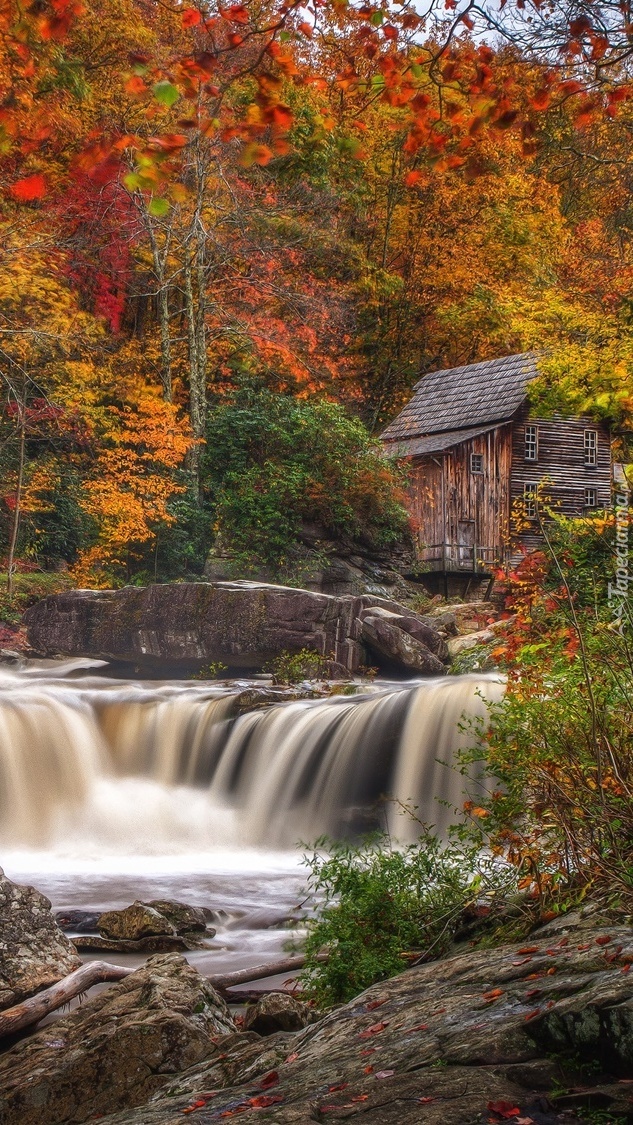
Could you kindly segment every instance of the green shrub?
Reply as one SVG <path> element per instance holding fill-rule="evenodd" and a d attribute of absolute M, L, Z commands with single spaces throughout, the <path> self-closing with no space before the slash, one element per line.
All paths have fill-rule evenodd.
<path fill-rule="evenodd" d="M 263 671 L 271 673 L 273 677 L 273 683 L 279 685 L 294 684 L 299 683 L 306 679 L 325 679 L 328 675 L 328 659 L 314 650 L 305 648 L 295 653 L 285 650 L 272 660 L 263 665 Z"/>
<path fill-rule="evenodd" d="M 223 402 L 211 412 L 205 456 L 205 481 L 215 512 L 215 524 L 224 546 L 239 557 L 246 570 L 250 561 L 255 567 L 267 566 L 277 572 L 288 568 L 299 545 L 304 522 L 318 526 L 325 535 L 341 535 L 380 548 L 395 544 L 407 534 L 408 524 L 399 474 L 381 455 L 364 426 L 339 405 L 321 398 L 304 400 L 272 392 L 259 385 L 247 385 L 238 390 L 230 403 Z"/>
<path fill-rule="evenodd" d="M 310 923 L 305 947 L 306 965 L 301 976 L 303 986 L 322 1008 L 347 1001 L 372 984 L 401 972 L 410 960 L 439 956 L 447 950 L 465 912 L 485 900 L 489 906 L 513 884 L 504 866 L 495 866 L 473 847 L 441 842 L 426 831 L 417 843 L 399 850 L 386 835 L 360 845 L 321 840 L 304 860 L 310 870 L 309 887 L 319 903 L 315 917 Z M 324 946 L 330 952 L 327 961 L 317 959 Z"/>

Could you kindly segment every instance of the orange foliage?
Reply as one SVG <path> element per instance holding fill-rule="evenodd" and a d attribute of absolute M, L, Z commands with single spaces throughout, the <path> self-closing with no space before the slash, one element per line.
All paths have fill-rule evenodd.
<path fill-rule="evenodd" d="M 173 471 L 181 466 L 193 443 L 187 426 L 178 417 L 178 409 L 147 393 L 141 397 L 135 407 L 112 410 L 113 427 L 98 455 L 93 473 L 85 483 L 84 509 L 96 520 L 99 529 L 98 543 L 81 554 L 73 575 L 78 582 L 110 584 L 113 578 L 126 571 L 140 546 L 154 543 L 161 527 L 175 522 L 169 507 L 170 500 L 186 490 L 173 479 Z"/>

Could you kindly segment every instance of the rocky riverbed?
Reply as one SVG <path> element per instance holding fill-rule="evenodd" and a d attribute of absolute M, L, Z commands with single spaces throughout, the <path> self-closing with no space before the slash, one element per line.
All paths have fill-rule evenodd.
<path fill-rule="evenodd" d="M 321 1016 L 301 1008 L 287 1015 L 291 1000 L 280 998 L 286 1024 L 248 1017 L 245 1030 L 210 983 L 178 953 L 162 953 L 67 1014 L 16 1041 L 6 1040 L 0 1059 L 1 1125 L 76 1125 L 97 1118 L 109 1125 L 174 1125 L 189 1116 L 204 1124 L 252 1112 L 279 1124 L 361 1117 L 369 1125 L 399 1125 L 517 1121 L 517 1125 L 586 1121 L 633 1120 L 633 928 L 588 912 L 551 921 L 522 941 L 486 949 L 465 943 L 444 960 L 422 964 L 370 989 L 345 1006 Z M 0 879 L 0 1020 L 15 1000 L 36 992 L 76 964 L 76 949 L 58 928 L 42 896 Z M 127 921 L 143 927 L 142 911 L 128 912 Z M 105 926 L 120 933 L 122 920 L 109 918 Z M 166 921 L 175 930 L 181 922 L 173 916 Z"/>

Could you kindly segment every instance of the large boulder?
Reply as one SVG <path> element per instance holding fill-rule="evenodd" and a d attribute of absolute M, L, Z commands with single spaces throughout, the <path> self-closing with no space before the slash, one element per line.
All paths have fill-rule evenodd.
<path fill-rule="evenodd" d="M 18 885 L 9 880 L 0 869 L 0 1009 L 9 1007 L 59 980 L 80 966 L 81 962 L 74 947 L 55 922 L 48 899 L 32 887 Z"/>
<path fill-rule="evenodd" d="M 177 1125 L 188 1110 L 205 1123 L 271 1106 L 264 1119 L 285 1125 L 324 1120 L 338 1122 L 359 1114 L 370 1125 L 472 1125 L 477 1121 L 529 1120 L 535 1122 L 588 1122 L 581 1106 L 605 1111 L 605 1120 L 630 1120 L 633 1055 L 633 973 L 623 972 L 633 959 L 633 933 L 630 927 L 593 924 L 578 931 L 543 933 L 526 942 L 485 949 L 466 948 L 449 958 L 412 968 L 400 976 L 373 986 L 354 1000 L 294 1035 L 277 1034 L 255 1043 L 239 1038 L 223 1042 L 221 1059 L 211 1057 L 173 1081 L 169 1091 L 141 1109 L 107 1118 L 101 1125 Z M 584 1061 L 589 1067 L 581 1084 L 575 1077 Z M 569 1106 L 580 1107 L 578 1114 L 557 1115 Z M 597 1075 L 592 1090 L 589 1074 Z"/>
<path fill-rule="evenodd" d="M 232 1017 L 221 998 L 179 954 L 152 957 L 142 969 L 0 1055 L 0 1125 L 57 1125 L 80 1122 L 121 1109 L 144 1104 L 180 1072 L 219 1052 L 213 1038 L 236 1032 Z"/>
<path fill-rule="evenodd" d="M 203 909 L 179 902 L 164 900 L 154 900 L 144 904 L 155 910 L 172 924 L 177 934 L 199 931 L 204 932 L 207 927 L 207 920 Z"/>
<path fill-rule="evenodd" d="M 194 670 L 212 662 L 220 662 L 232 669 L 256 669 L 283 653 L 312 649 L 354 673 L 368 663 L 367 632 L 361 619 L 361 612 L 372 607 L 388 611 L 403 620 L 392 627 L 410 639 L 388 645 L 388 652 L 372 641 L 372 652 L 384 655 L 391 664 L 403 658 L 402 668 L 437 675 L 434 660 L 423 661 L 411 628 L 425 628 L 421 619 L 396 602 L 372 595 L 337 597 L 293 588 L 254 582 L 156 584 L 146 588 L 127 587 L 116 591 L 75 590 L 49 596 L 30 608 L 25 615 L 31 647 L 44 655 L 85 656 L 133 664 L 143 671 Z M 442 638 L 430 629 L 425 647 L 431 653 L 441 650 Z"/>
<path fill-rule="evenodd" d="M 305 1027 L 313 1021 L 313 1016 L 311 1010 L 307 1005 L 286 992 L 272 992 L 260 998 L 255 1004 L 248 1006 L 244 1017 L 243 1030 L 252 1031 L 264 1036 L 272 1035 L 276 1032 L 291 1032 L 299 1030 Z"/>
<path fill-rule="evenodd" d="M 170 921 L 156 909 L 137 900 L 127 908 L 105 912 L 99 917 L 98 924 L 99 933 L 106 938 L 117 940 L 133 941 L 144 938 L 164 935 L 175 936 L 176 930 Z"/>
<path fill-rule="evenodd" d="M 361 636 L 364 642 L 384 661 L 393 666 L 419 674 L 439 676 L 446 673 L 446 668 L 442 660 L 431 652 L 427 645 L 400 627 L 395 616 L 393 621 L 388 617 L 369 614 L 363 618 Z"/>

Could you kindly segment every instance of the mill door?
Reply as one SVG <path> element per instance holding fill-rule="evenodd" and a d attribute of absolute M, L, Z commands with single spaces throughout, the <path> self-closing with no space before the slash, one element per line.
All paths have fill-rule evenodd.
<path fill-rule="evenodd" d="M 469 570 L 475 570 L 475 521 L 458 521 L 458 564 L 460 569 Z"/>

